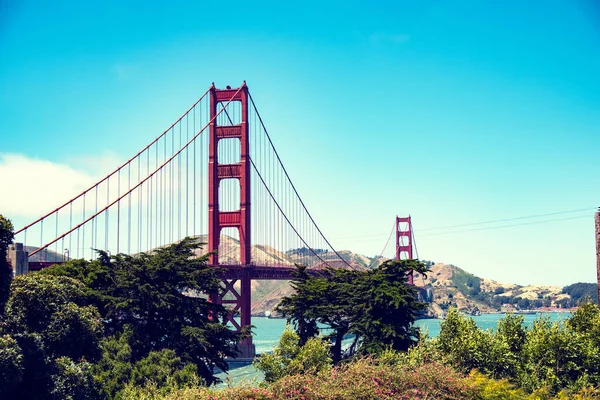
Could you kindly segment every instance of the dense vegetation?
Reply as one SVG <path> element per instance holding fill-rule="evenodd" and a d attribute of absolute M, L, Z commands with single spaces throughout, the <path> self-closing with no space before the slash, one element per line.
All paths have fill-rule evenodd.
<path fill-rule="evenodd" d="M 7 251 L 9 246 L 12 242 L 14 237 L 13 228 L 11 221 L 0 214 L 0 315 L 3 313 L 6 302 L 8 298 L 13 275 L 12 269 L 7 260 Z"/>
<path fill-rule="evenodd" d="M 570 295 L 570 299 L 565 299 L 561 302 L 563 307 L 568 308 L 577 306 L 579 302 L 587 298 L 591 299 L 593 302 L 598 303 L 598 288 L 597 284 L 593 283 L 583 283 L 579 282 L 563 287 L 562 293 Z"/>
<path fill-rule="evenodd" d="M 5 314 L 0 323 L 0 398 L 47 399 L 76 399 L 121 398 L 133 387 L 153 383 L 159 392 L 165 393 L 174 388 L 214 383 L 214 367 L 228 370 L 223 358 L 236 356 L 236 344 L 241 336 L 221 323 L 227 312 L 223 306 L 207 302 L 206 295 L 220 289 L 216 270 L 207 266 L 207 257 L 196 257 L 193 252 L 199 245 L 188 239 L 177 244 L 133 257 L 120 254 L 111 257 L 100 251 L 98 261 L 75 260 L 39 272 L 17 277 L 12 283 Z"/>
<path fill-rule="evenodd" d="M 11 222 L 0 215 L 0 270 L 2 279 L 0 305 L 0 398 L 41 399 L 315 399 L 583 399 L 600 398 L 600 310 L 593 302 L 583 302 L 564 323 L 538 317 L 531 328 L 523 328 L 523 316 L 508 315 L 499 321 L 497 331 L 480 330 L 473 320 L 450 308 L 438 338 L 431 339 L 415 330 L 412 323 L 424 306 L 406 281 L 407 270 L 426 273 L 426 265 L 415 260 L 386 262 L 371 271 L 324 270 L 320 276 L 311 275 L 301 266 L 294 281 L 295 294 L 282 300 L 278 310 L 296 327 L 286 329 L 275 351 L 256 360 L 255 364 L 266 376 L 260 387 L 248 386 L 218 390 L 206 387 L 215 382 L 214 368 L 228 369 L 223 357 L 236 356 L 236 344 L 242 336 L 220 323 L 228 311 L 207 301 L 207 295 L 220 289 L 216 271 L 208 267 L 206 258 L 193 255 L 199 245 L 189 239 L 149 254 L 111 256 L 100 251 L 95 261 L 76 260 L 13 279 L 6 260 L 6 250 L 14 236 Z M 459 288 L 480 296 L 478 278 L 466 273 L 456 276 Z M 575 299 L 585 298 L 596 285 L 574 283 L 563 290 Z M 350 347 L 342 348 L 342 339 L 351 335 Z"/>
<path fill-rule="evenodd" d="M 494 378 L 505 378 L 527 391 L 545 390 L 551 393 L 556 393 L 562 389 L 579 390 L 590 385 L 595 386 L 600 385 L 600 311 L 596 305 L 588 302 L 581 305 L 564 323 L 550 322 L 548 318 L 538 318 L 530 330 L 523 327 L 523 316 L 508 315 L 500 320 L 496 331 L 485 331 L 478 328 L 473 320 L 452 309 L 442 323 L 439 337 L 420 344 L 431 357 L 440 357 L 448 364 L 465 372 L 477 370 Z"/>
<path fill-rule="evenodd" d="M 552 323 L 541 317 L 531 329 L 522 328 L 522 317 L 509 315 L 499 322 L 497 332 L 479 330 L 472 320 L 452 308 L 438 339 L 423 338 L 407 351 L 386 350 L 375 355 L 356 357 L 334 366 L 327 351 L 328 345 L 321 337 L 313 338 L 301 346 L 299 336 L 287 329 L 273 353 L 256 361 L 257 367 L 265 372 L 268 382 L 256 387 L 250 383 L 244 386 L 219 390 L 198 387 L 179 390 L 162 397 L 154 386 L 133 388 L 128 394 L 128 398 L 201 400 L 282 399 L 310 400 L 333 399 L 437 399 L 510 400 L 593 399 L 600 398 L 598 353 L 600 334 L 600 311 L 596 305 L 586 302 L 565 323 Z"/>
<path fill-rule="evenodd" d="M 418 340 L 418 330 L 411 326 L 418 314 L 427 306 L 423 303 L 418 301 L 415 288 L 407 283 L 407 273 L 411 270 L 421 273 L 426 273 L 426 267 L 416 260 L 388 260 L 375 269 L 364 272 L 340 269 L 326 269 L 321 276 L 310 275 L 305 267 L 299 267 L 295 278 L 291 283 L 296 292 L 289 297 L 284 297 L 276 310 L 294 324 L 302 345 L 319 333 L 318 324 L 332 332 L 326 337 L 332 341 L 331 353 L 334 364 L 357 354 L 368 354 L 377 353 L 388 347 L 398 350 L 406 350 Z M 342 340 L 348 335 L 354 336 L 353 342 L 345 352 L 342 349 Z"/>

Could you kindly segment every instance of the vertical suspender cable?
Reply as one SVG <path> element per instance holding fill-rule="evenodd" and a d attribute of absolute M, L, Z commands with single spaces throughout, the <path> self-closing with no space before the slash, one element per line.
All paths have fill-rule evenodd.
<path fill-rule="evenodd" d="M 71 201 L 69 208 L 70 208 L 69 213 L 69 230 L 73 229 L 72 228 L 72 203 Z M 72 235 L 69 235 L 69 256 L 71 256 L 72 246 Z"/>
<path fill-rule="evenodd" d="M 142 221 L 143 217 L 142 210 L 142 187 L 137 187 L 138 209 L 138 220 L 137 218 L 138 224 L 138 232 L 137 243 L 138 253 L 142 252 L 142 233 L 143 225 Z M 141 182 L 141 160 L 142 159 L 138 158 L 138 183 Z"/>
<path fill-rule="evenodd" d="M 97 238 L 98 222 L 96 218 L 95 217 L 92 221 L 92 246 L 97 249 Z M 100 185 L 96 185 L 95 190 L 95 209 L 94 213 L 96 214 L 98 211 L 98 186 Z"/>
<path fill-rule="evenodd" d="M 58 237 L 58 224 L 59 210 L 57 210 L 55 216 L 56 221 L 55 222 L 55 237 Z M 58 255 L 58 242 L 56 242 L 55 245 L 55 258 L 57 253 Z"/>
<path fill-rule="evenodd" d="M 84 250 L 85 242 L 85 229 L 82 229 L 82 244 L 81 242 L 82 250 L 82 256 L 85 257 L 85 252 L 84 254 L 85 248 Z M 85 204 L 86 196 L 84 193 L 83 200 L 83 220 L 85 220 Z M 79 245 L 79 239 L 78 241 L 78 247 Z M 78 253 L 79 255 L 79 251 L 78 249 Z"/>
<path fill-rule="evenodd" d="M 169 244 L 173 243 L 174 218 L 174 192 L 173 188 L 174 174 L 174 163 L 170 161 L 169 165 L 170 165 L 169 171 L 170 169 L 169 186 L 170 198 L 169 207 L 170 215 L 170 219 L 169 228 L 170 226 L 169 235 Z M 174 148 L 175 142 L 175 138 L 174 129 L 173 127 L 171 134 L 171 155 L 175 152 Z"/>
<path fill-rule="evenodd" d="M 159 213 L 159 202 L 161 179 L 160 171 L 155 177 L 155 200 L 154 198 L 155 206 L 155 213 L 156 225 L 155 240 L 154 247 L 157 248 L 159 247 L 160 218 Z M 156 165 L 155 169 L 158 169 L 159 157 L 159 147 L 157 143 L 155 157 L 156 161 Z"/>
<path fill-rule="evenodd" d="M 193 234 L 195 238 L 198 234 L 196 228 L 196 152 L 198 141 L 195 139 L 193 147 L 193 199 L 192 203 L 193 213 Z M 196 133 L 196 111 L 194 107 L 193 118 L 193 132 Z M 198 108 L 201 110 L 201 107 Z"/>
<path fill-rule="evenodd" d="M 147 242 L 146 251 L 150 251 L 152 248 L 152 233 L 153 229 L 152 206 L 152 193 L 153 177 L 151 177 L 147 185 L 147 199 L 146 204 L 148 220 L 147 233 Z M 147 173 L 150 173 L 150 151 L 148 151 L 147 160 Z"/>
<path fill-rule="evenodd" d="M 189 148 L 186 146 L 185 176 L 186 180 L 186 198 L 185 211 L 186 209 L 185 216 L 185 229 L 186 233 L 185 236 L 188 237 L 189 235 Z M 186 118 L 186 142 L 190 141 L 189 140 L 189 114 Z"/>
<path fill-rule="evenodd" d="M 120 217 L 121 211 L 120 207 L 121 189 L 121 170 L 119 169 L 117 177 L 117 187 L 118 197 L 119 199 L 117 205 L 117 216 L 116 237 L 116 253 L 118 254 L 120 251 Z"/>
<path fill-rule="evenodd" d="M 181 157 L 177 156 L 178 183 L 177 197 L 178 203 L 178 228 L 177 239 L 178 241 L 181 237 L 181 181 Z M 183 147 L 182 146 L 182 125 L 180 122 L 179 127 L 179 148 Z M 187 146 L 186 149 L 187 152 Z"/>
<path fill-rule="evenodd" d="M 109 225 L 109 209 L 107 209 L 105 215 L 105 242 L 104 251 L 108 251 L 108 245 Z M 107 207 L 110 203 L 110 180 L 107 180 L 107 188 L 106 200 Z"/>
<path fill-rule="evenodd" d="M 40 223 L 40 246 L 38 247 L 42 247 L 43 243 L 43 224 L 44 220 L 43 219 Z M 40 260 L 43 261 L 43 253 L 40 257 Z"/>
<path fill-rule="evenodd" d="M 131 245 L 132 223 L 132 209 L 131 211 L 132 199 L 131 195 L 132 194 L 128 195 L 128 226 L 127 231 L 128 229 L 127 240 L 127 250 L 128 254 L 131 254 Z M 128 166 L 128 191 L 130 191 L 131 187 L 131 163 L 129 163 Z"/>

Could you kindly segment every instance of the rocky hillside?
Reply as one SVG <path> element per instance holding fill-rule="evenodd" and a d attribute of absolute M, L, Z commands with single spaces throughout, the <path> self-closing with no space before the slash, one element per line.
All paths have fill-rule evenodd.
<path fill-rule="evenodd" d="M 534 285 L 525 286 L 509 283 L 502 283 L 475 276 L 453 265 L 425 261 L 431 271 L 425 275 L 415 274 L 415 285 L 425 289 L 430 305 L 428 312 L 430 316 L 441 317 L 450 306 L 455 306 L 466 313 L 477 309 L 484 313 L 488 312 L 514 310 L 569 307 L 574 306 L 578 300 L 585 295 L 597 296 L 595 284 L 578 283 L 565 287 Z M 266 265 L 293 266 L 297 264 L 322 264 L 322 260 L 329 262 L 338 259 L 336 254 L 323 250 L 318 250 L 317 255 L 303 247 L 282 252 L 269 246 L 252 245 L 252 258 L 258 264 Z M 252 314 L 258 316 L 271 313 L 282 297 L 293 294 L 289 281 L 269 280 L 252 281 Z M 364 270 L 377 267 L 387 259 L 378 257 L 369 257 L 344 250 L 337 253 L 355 270 Z M 219 251 L 221 264 L 239 264 L 239 241 L 227 236 L 222 236 Z M 62 255 L 49 251 L 44 253 L 44 260 L 53 261 L 62 261 Z M 207 236 L 199 236 L 198 240 L 206 244 Z M 201 249 L 196 253 L 200 255 L 206 254 L 206 249 Z M 27 250 L 31 251 L 35 248 L 27 246 Z"/>
<path fill-rule="evenodd" d="M 536 285 L 522 286 L 510 283 L 502 283 L 475 276 L 453 265 L 425 261 L 431 271 L 425 276 L 415 273 L 415 285 L 426 289 L 430 287 L 430 306 L 428 312 L 429 316 L 441 317 L 450 306 L 455 306 L 466 313 L 478 308 L 482 313 L 499 311 L 563 307 L 572 306 L 575 302 L 568 293 L 563 293 L 563 289 L 557 286 L 548 286 Z M 292 289 L 288 281 L 278 281 L 262 280 L 252 282 L 252 314 L 258 316 L 271 313 L 282 297 L 292 294 Z M 316 256 L 306 249 L 300 248 L 282 252 L 267 246 L 254 245 L 251 250 L 253 259 L 266 265 L 283 265 L 292 266 L 297 263 L 310 264 L 317 261 Z M 364 270 L 377 267 L 387 259 L 378 257 L 369 257 L 344 250 L 339 252 L 343 259 L 355 269 Z M 239 241 L 223 235 L 220 247 L 221 263 L 238 263 Z M 330 260 L 338 258 L 335 254 L 323 250 L 317 253 L 321 259 Z M 200 237 L 200 241 L 205 241 L 205 237 Z"/>
<path fill-rule="evenodd" d="M 438 263 L 428 263 L 430 270 L 426 277 L 422 276 L 415 276 L 415 285 L 425 287 L 431 287 L 433 291 L 433 303 L 430 312 L 437 317 L 450 306 L 455 306 L 464 312 L 470 312 L 477 307 L 481 312 L 490 312 L 499 311 L 560 308 L 570 304 L 571 295 L 563 293 L 563 289 L 557 286 L 531 285 L 525 286 L 509 283 L 501 283 L 493 280 L 477 277 L 453 265 Z"/>

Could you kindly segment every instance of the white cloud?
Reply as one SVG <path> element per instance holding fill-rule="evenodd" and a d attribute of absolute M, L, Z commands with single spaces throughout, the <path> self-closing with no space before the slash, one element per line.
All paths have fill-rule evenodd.
<path fill-rule="evenodd" d="M 116 167 L 122 164 L 124 160 L 115 153 L 111 151 L 105 151 L 98 155 L 78 155 L 70 157 L 66 160 L 67 164 L 78 171 L 91 174 L 91 175 L 99 177 L 107 175 L 115 170 Z"/>
<path fill-rule="evenodd" d="M 0 194 L 0 212 L 10 218 L 37 218 L 61 205 L 93 184 L 96 180 L 93 175 L 76 170 L 69 165 L 56 163 L 46 160 L 32 158 L 19 154 L 0 154 L 0 180 L 2 184 L 2 194 Z"/>

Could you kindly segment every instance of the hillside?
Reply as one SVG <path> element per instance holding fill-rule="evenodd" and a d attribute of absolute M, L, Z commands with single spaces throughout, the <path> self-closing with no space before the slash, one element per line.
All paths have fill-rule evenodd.
<path fill-rule="evenodd" d="M 524 286 L 512 283 L 503 283 L 473 275 L 456 266 L 447 264 L 426 262 L 431 270 L 426 277 L 415 273 L 415 286 L 432 289 L 432 299 L 428 312 L 428 316 L 441 317 L 450 306 L 455 306 L 465 312 L 471 312 L 476 308 L 483 312 L 492 312 L 518 310 L 562 308 L 574 306 L 583 295 L 579 293 L 577 298 L 564 289 L 557 286 L 531 285 Z M 287 296 L 293 293 L 288 281 L 258 281 L 253 286 L 253 304 L 252 311 L 254 315 L 262 315 L 273 310 L 283 296 Z M 340 251 L 343 258 L 356 268 L 374 268 L 386 259 L 372 258 L 348 251 Z M 580 285 L 590 285 L 585 289 L 593 294 L 595 284 L 576 284 Z"/>
<path fill-rule="evenodd" d="M 465 312 L 470 312 L 476 308 L 483 312 L 507 311 L 512 310 L 566 308 L 575 306 L 578 300 L 589 295 L 597 302 L 597 288 L 595 284 L 577 283 L 566 287 L 535 285 L 523 286 L 511 283 L 503 283 L 476 276 L 454 265 L 424 261 L 430 270 L 426 276 L 416 273 L 414 281 L 416 286 L 430 290 L 429 295 L 431 302 L 428 311 L 428 316 L 441 317 L 451 305 Z M 293 294 L 289 281 L 271 280 L 252 281 L 252 313 L 256 316 L 264 315 L 272 312 L 283 296 Z M 252 258 L 258 264 L 292 266 L 296 264 L 309 264 L 317 259 L 315 254 L 305 248 L 298 248 L 283 252 L 266 245 L 252 245 Z M 365 270 L 379 266 L 386 258 L 364 256 L 347 250 L 337 252 L 355 270 Z M 228 236 L 222 235 L 219 249 L 221 264 L 237 264 L 239 260 L 239 241 Z M 319 259 L 329 261 L 338 259 L 335 254 L 324 250 L 317 251 Z M 61 261 L 63 256 L 49 250 L 42 258 L 49 261 Z M 199 242 L 206 243 L 207 236 L 197 236 Z M 206 254 L 206 249 L 197 250 L 198 255 Z M 31 252 L 34 248 L 27 245 L 27 250 Z"/>
<path fill-rule="evenodd" d="M 415 285 L 424 288 L 431 288 L 431 302 L 428 312 L 429 316 L 441 317 L 450 306 L 455 306 L 465 312 L 470 312 L 476 308 L 483 312 L 492 312 L 512 310 L 567 307 L 574 305 L 576 301 L 560 287 L 536 285 L 523 286 L 511 283 L 503 283 L 475 276 L 454 265 L 425 261 L 430 270 L 426 277 L 415 273 Z M 264 315 L 272 312 L 282 297 L 292 294 L 292 289 L 288 281 L 265 281 L 254 281 L 252 285 L 252 315 Z M 290 250 L 284 253 L 267 246 L 253 246 L 252 253 L 254 260 L 263 260 L 267 264 L 275 264 L 292 266 L 296 263 L 309 263 L 317 257 L 303 248 Z M 368 257 L 344 249 L 338 253 L 356 270 L 365 270 L 379 265 L 386 259 L 377 257 Z M 239 241 L 223 236 L 219 252 L 226 255 L 226 262 L 236 263 L 239 252 Z M 326 260 L 335 259 L 335 255 L 324 250 L 319 253 L 319 257 Z"/>
<path fill-rule="evenodd" d="M 430 309 L 432 315 L 439 316 L 452 305 L 466 312 L 470 312 L 476 307 L 482 312 L 564 308 L 576 306 L 578 300 L 588 295 L 597 302 L 596 284 L 577 283 L 563 288 L 556 286 L 534 285 L 523 286 L 511 283 L 503 283 L 475 276 L 453 265 L 426 262 L 431 269 L 426 278 L 422 276 L 415 276 L 415 285 L 425 287 L 431 287 L 433 291 L 433 303 Z"/>

